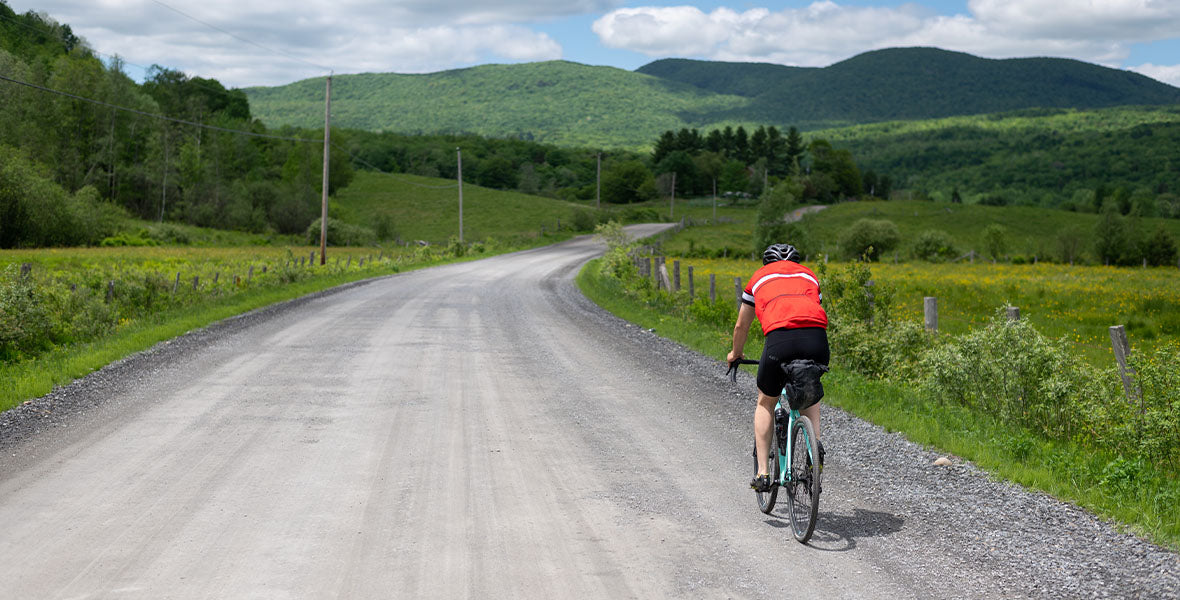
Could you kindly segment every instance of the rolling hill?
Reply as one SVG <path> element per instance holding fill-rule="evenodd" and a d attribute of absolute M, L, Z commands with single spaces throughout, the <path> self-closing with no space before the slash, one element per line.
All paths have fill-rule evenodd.
<path fill-rule="evenodd" d="M 633 72 L 561 61 L 507 65 L 491 65 L 420 75 L 368 74 L 336 76 L 333 85 L 333 123 L 341 127 L 407 133 L 470 133 L 500 137 L 517 137 L 564 145 L 637 148 L 649 146 L 662 131 L 684 127 L 706 129 L 733 124 L 791 126 L 806 130 L 905 119 L 924 119 L 1038 108 L 1094 108 L 1128 105 L 1180 104 L 1180 89 L 1138 74 L 1068 59 L 1036 58 L 994 60 L 932 48 L 897 48 L 868 52 L 822 69 L 753 63 L 733 63 L 670 59 L 655 61 Z M 270 126 L 290 125 L 314 128 L 323 122 L 323 79 L 311 79 L 279 87 L 246 89 L 254 115 Z"/>
<path fill-rule="evenodd" d="M 748 103 L 746 98 L 712 92 L 683 83 L 609 67 L 597 67 L 562 61 L 510 65 L 488 65 L 421 75 L 381 74 L 340 75 L 333 77 L 332 98 L 333 124 L 340 127 L 403 133 L 471 133 L 493 137 L 514 137 L 558 144 L 596 147 L 643 146 L 666 130 L 701 124 L 698 113 L 726 111 Z M 253 114 L 269 126 L 293 125 L 298 127 L 323 128 L 324 79 L 309 79 L 277 88 L 246 88 Z"/>
<path fill-rule="evenodd" d="M 1009 111 L 1028 108 L 1099 108 L 1128 105 L 1160 105 L 1180 102 L 1180 89 L 1139 74 L 1061 58 L 988 59 L 932 48 L 896 48 L 868 52 L 824 68 L 796 68 L 774 65 L 675 60 L 656 61 L 640 68 L 638 72 L 690 84 L 708 91 L 736 94 L 751 99 L 748 105 L 705 114 L 707 119 L 791 123 L 805 129 L 907 119 L 923 119 Z"/>

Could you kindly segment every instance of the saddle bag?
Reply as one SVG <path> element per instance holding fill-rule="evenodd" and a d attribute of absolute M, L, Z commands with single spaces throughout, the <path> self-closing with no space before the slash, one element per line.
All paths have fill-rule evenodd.
<path fill-rule="evenodd" d="M 802 410 L 819 402 L 824 394 L 821 378 L 823 374 L 829 370 L 827 366 L 808 359 L 799 359 L 781 365 L 786 375 L 785 392 L 789 406 L 793 410 Z"/>

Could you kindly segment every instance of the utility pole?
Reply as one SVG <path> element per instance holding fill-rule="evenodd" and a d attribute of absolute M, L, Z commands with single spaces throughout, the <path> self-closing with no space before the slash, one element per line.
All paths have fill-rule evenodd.
<path fill-rule="evenodd" d="M 457 175 L 458 183 L 459 205 L 459 242 L 463 244 L 463 190 L 462 185 L 463 181 L 462 176 L 461 149 L 456 147 L 458 171 Z"/>
<path fill-rule="evenodd" d="M 332 75 L 330 74 L 327 79 L 325 103 L 325 116 L 323 162 L 322 194 L 320 266 L 326 265 L 326 241 L 328 210 L 329 172 L 330 144 L 330 96 Z"/>
<path fill-rule="evenodd" d="M 670 211 L 670 218 L 674 219 L 674 206 L 676 183 L 676 173 L 674 170 L 672 173 L 671 188 Z"/>
<path fill-rule="evenodd" d="M 601 151 L 597 155 L 596 187 L 596 210 L 600 210 L 600 201 L 601 179 Z"/>

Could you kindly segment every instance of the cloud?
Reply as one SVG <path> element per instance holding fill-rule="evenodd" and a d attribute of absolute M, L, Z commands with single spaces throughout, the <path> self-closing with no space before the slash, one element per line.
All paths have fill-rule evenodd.
<path fill-rule="evenodd" d="M 1173 65 L 1169 66 L 1147 63 L 1141 65 L 1127 68 L 1128 70 L 1136 72 L 1173 86 L 1180 87 L 1180 65 Z"/>
<path fill-rule="evenodd" d="M 803 66 L 825 66 L 866 50 L 900 46 L 933 46 L 996 58 L 1027 56 L 1063 56 L 1115 66 L 1129 55 L 1128 43 L 1171 38 L 1180 30 L 1180 3 L 1173 0 L 1022 0 L 969 0 L 969 14 L 939 15 L 914 3 L 888 7 L 842 6 L 831 0 L 820 0 L 804 7 L 773 11 L 761 7 L 740 12 L 724 7 L 707 13 L 692 7 L 634 7 L 615 10 L 595 21 L 592 28 L 605 46 L 632 50 L 651 56 L 691 56 L 717 60 L 769 62 Z"/>
<path fill-rule="evenodd" d="M 618 5 L 618 0 L 562 0 L 546 1 L 404 0 L 394 3 L 381 0 L 307 0 L 297 3 L 273 0 L 206 0 L 200 3 L 172 0 L 45 0 L 35 8 L 70 26 L 100 52 L 117 53 L 132 65 L 160 64 L 195 75 L 217 78 L 228 86 L 273 85 L 320 75 L 330 69 L 338 73 L 363 72 L 428 72 L 488 62 L 555 60 L 563 56 L 562 46 L 549 35 L 518 23 L 556 18 L 589 11 L 606 11 Z M 18 6 L 22 0 L 9 0 L 18 13 L 31 8 Z"/>

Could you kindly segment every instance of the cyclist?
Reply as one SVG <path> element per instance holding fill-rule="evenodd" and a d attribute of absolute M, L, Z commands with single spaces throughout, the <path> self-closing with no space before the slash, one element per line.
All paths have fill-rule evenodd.
<path fill-rule="evenodd" d="M 730 364 L 741 358 L 750 327 L 756 317 L 759 321 L 766 339 L 757 374 L 758 402 L 754 416 L 755 449 L 760 471 L 751 482 L 751 487 L 757 491 L 770 491 L 772 476 L 765 472 L 772 433 L 773 411 L 786 380 L 781 365 L 797 359 L 810 359 L 822 365 L 828 365 L 830 354 L 826 332 L 827 316 L 821 305 L 822 296 L 817 279 L 812 271 L 801 264 L 799 251 L 791 245 L 775 243 L 767 247 L 763 254 L 763 266 L 756 271 L 745 286 L 727 360 Z M 816 437 L 820 437 L 820 404 L 815 404 L 801 411 L 813 424 Z M 823 446 L 819 443 L 820 463 L 822 467 L 824 453 Z"/>

